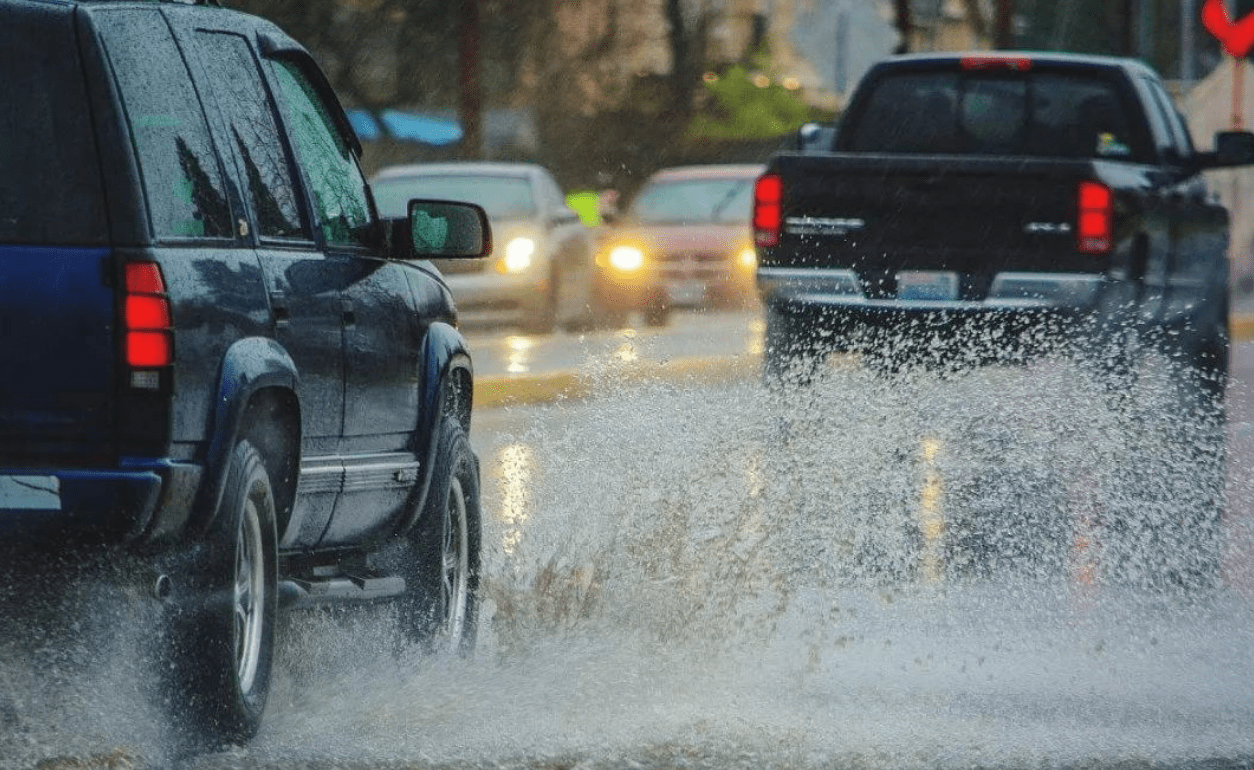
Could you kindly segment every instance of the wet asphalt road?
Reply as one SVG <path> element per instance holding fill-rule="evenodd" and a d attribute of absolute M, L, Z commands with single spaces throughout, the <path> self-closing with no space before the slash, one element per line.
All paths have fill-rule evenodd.
<path fill-rule="evenodd" d="M 691 768 L 1248 767 L 1254 764 L 1254 571 L 1251 567 L 1254 497 L 1254 343 L 1237 343 L 1229 403 L 1229 500 L 1221 591 L 1204 595 L 1106 585 L 1087 576 L 1079 537 L 1053 562 L 1007 548 L 1030 565 L 1062 566 L 1061 580 L 1011 568 L 972 578 L 926 535 L 957 526 L 944 520 L 965 505 L 1011 512 L 1061 498 L 1071 505 L 1102 505 L 1100 485 L 1083 453 L 1115 458 L 1123 437 L 1090 443 L 1086 436 L 1121 424 L 1100 410 L 1077 406 L 1085 394 L 1068 371 L 1045 368 L 958 380 L 884 385 L 855 372 L 839 376 L 815 401 L 769 405 L 755 379 L 761 327 L 755 312 L 680 315 L 670 330 L 622 330 L 539 339 L 471 331 L 478 377 L 512 388 L 536 388 L 555 371 L 571 376 L 553 404 L 501 404 L 477 409 L 472 440 L 484 463 L 485 623 L 479 653 L 472 661 L 426 660 L 394 652 L 385 616 L 301 616 L 289 630 L 265 727 L 254 745 L 181 760 L 167 755 L 145 708 L 128 715 L 125 643 L 59 695 L 45 692 L 29 702 L 67 700 L 31 736 L 30 758 L 0 768 L 302 768 Z M 883 513 L 900 514 L 925 541 L 902 544 L 884 536 Z M 63 675 L 9 670 L 0 683 L 38 685 Z M 965 484 L 993 465 L 1006 469 L 1010 487 Z M 833 567 L 858 552 L 867 553 L 852 576 Z M 23 723 L 0 712 L 2 729 Z"/>

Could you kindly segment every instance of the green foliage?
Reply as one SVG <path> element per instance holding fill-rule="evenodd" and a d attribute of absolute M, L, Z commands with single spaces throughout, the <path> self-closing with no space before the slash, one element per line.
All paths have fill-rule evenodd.
<path fill-rule="evenodd" d="M 799 90 L 790 90 L 770 79 L 767 85 L 764 76 L 752 74 L 744 67 L 735 65 L 717 78 L 708 78 L 704 83 L 710 106 L 695 116 L 687 131 L 691 138 L 719 140 L 754 140 L 782 136 L 794 131 L 805 123 L 815 119 L 815 110 L 804 101 Z"/>

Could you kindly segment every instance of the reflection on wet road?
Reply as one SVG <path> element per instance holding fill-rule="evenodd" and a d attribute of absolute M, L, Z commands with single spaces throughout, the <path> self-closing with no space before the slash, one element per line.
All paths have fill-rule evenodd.
<path fill-rule="evenodd" d="M 660 362 L 684 358 L 701 358 L 713 356 L 760 355 L 763 324 L 759 311 L 676 311 L 671 326 L 664 328 L 637 326 L 577 334 L 557 333 L 545 335 L 502 334 L 494 330 L 471 328 L 464 330 L 474 355 L 476 378 L 516 377 L 531 374 L 578 370 L 595 361 L 605 361 L 621 363 Z"/>

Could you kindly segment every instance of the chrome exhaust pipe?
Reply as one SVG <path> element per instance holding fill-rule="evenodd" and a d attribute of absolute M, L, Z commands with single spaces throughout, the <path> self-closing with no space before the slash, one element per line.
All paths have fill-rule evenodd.
<path fill-rule="evenodd" d="M 170 597 L 173 587 L 171 578 L 165 574 L 159 574 L 153 582 L 153 593 L 156 599 L 160 601 L 164 601 Z"/>

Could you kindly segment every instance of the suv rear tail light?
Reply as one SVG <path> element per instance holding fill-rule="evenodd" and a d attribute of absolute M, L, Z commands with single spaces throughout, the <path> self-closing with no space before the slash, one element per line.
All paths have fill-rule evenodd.
<path fill-rule="evenodd" d="M 141 387 L 156 387 L 159 381 L 154 372 L 135 371 L 159 369 L 173 365 L 173 333 L 169 302 L 160 268 L 156 263 L 134 262 L 125 265 L 125 295 L 123 299 L 123 324 L 125 331 L 125 358 L 127 366 L 132 369 L 131 384 Z"/>
<path fill-rule="evenodd" d="M 1095 255 L 1107 255 L 1112 250 L 1114 241 L 1114 217 L 1113 194 L 1110 188 L 1100 182 L 1085 181 L 1080 183 L 1078 190 L 1077 237 L 1077 248 L 1081 253 Z"/>
<path fill-rule="evenodd" d="M 754 241 L 757 246 L 766 247 L 777 246 L 780 240 L 782 224 L 782 185 L 781 176 L 774 174 L 768 174 L 759 178 L 755 184 L 753 217 Z"/>

